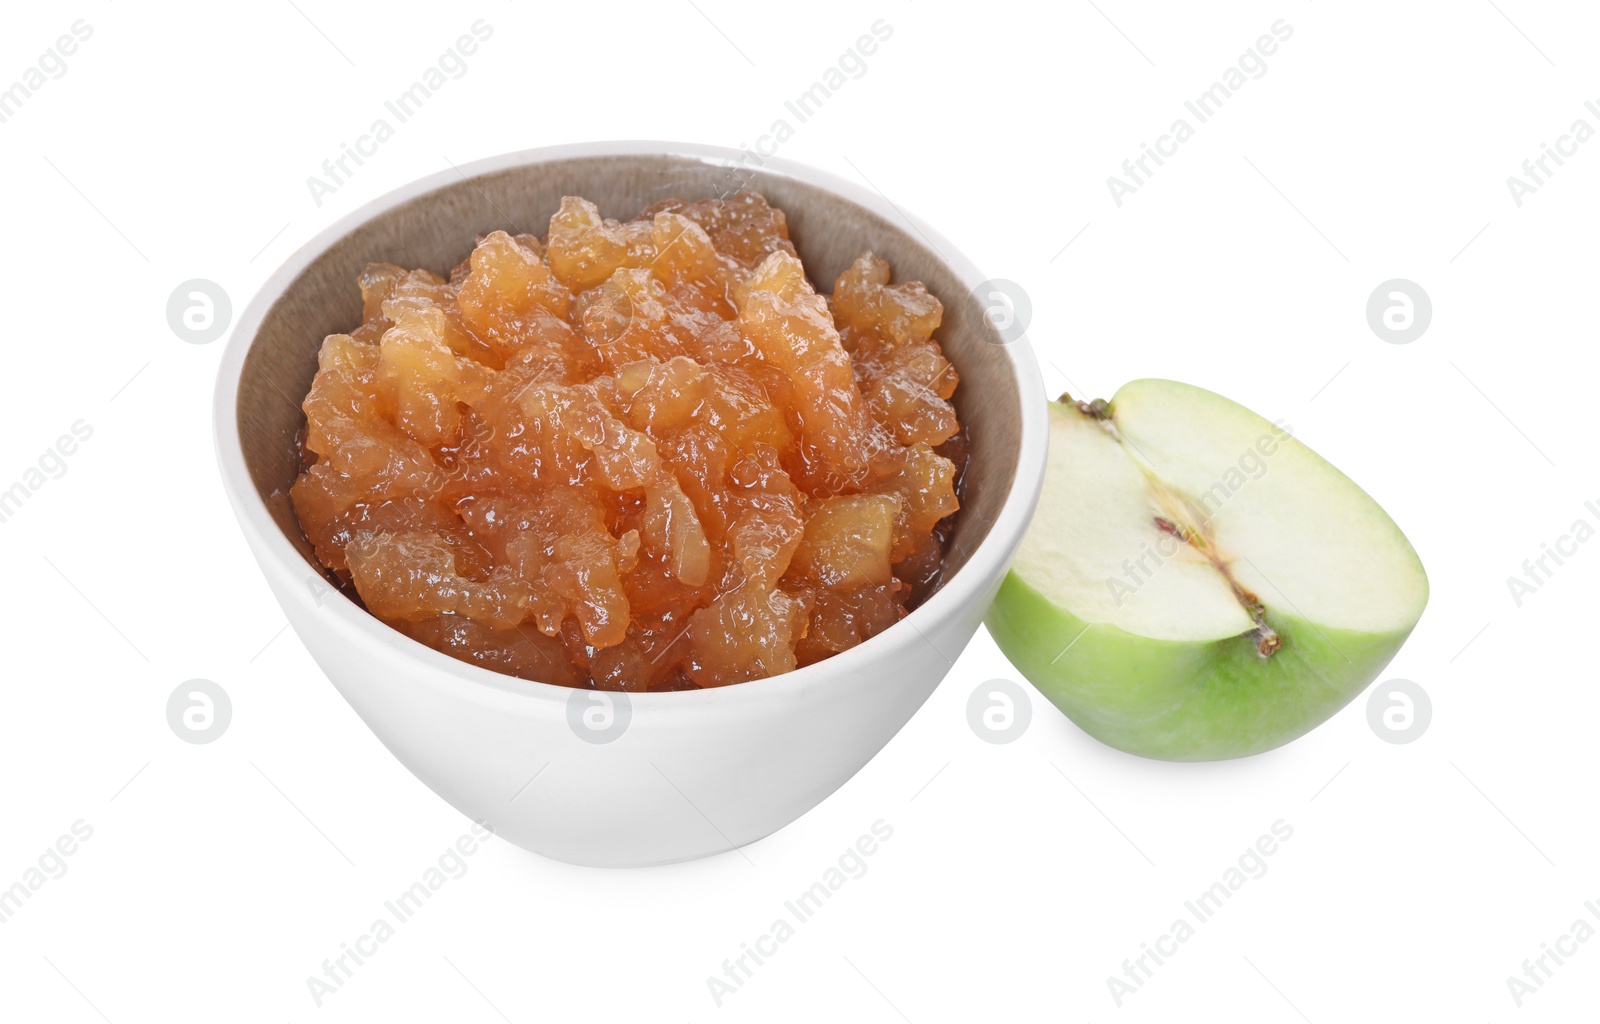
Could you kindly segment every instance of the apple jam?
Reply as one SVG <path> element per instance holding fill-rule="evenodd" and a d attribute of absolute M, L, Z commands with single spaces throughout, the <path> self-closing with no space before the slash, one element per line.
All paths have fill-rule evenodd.
<path fill-rule="evenodd" d="M 966 447 L 951 399 L 959 378 L 932 335 L 941 323 L 942 304 L 918 282 L 890 284 L 890 264 L 866 251 L 836 280 L 831 297 L 815 291 L 790 240 L 784 213 L 748 191 L 726 200 L 663 201 L 625 222 L 605 218 L 583 198 L 565 198 L 545 237 L 492 231 L 448 277 L 377 262 L 358 274 L 365 318 L 351 333 L 327 336 L 309 394 L 293 506 L 319 561 L 379 619 L 441 652 L 512 675 L 557 684 L 637 691 L 719 686 L 783 673 L 852 647 L 897 622 L 939 572 Z"/>

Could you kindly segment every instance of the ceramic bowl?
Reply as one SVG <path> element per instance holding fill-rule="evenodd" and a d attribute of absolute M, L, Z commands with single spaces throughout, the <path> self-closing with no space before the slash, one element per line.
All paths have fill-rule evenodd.
<path fill-rule="evenodd" d="M 988 314 L 984 278 L 950 243 L 875 192 L 809 167 L 718 148 L 670 143 L 596 143 L 518 152 L 439 172 L 370 203 L 322 232 L 276 271 L 242 312 L 224 355 L 215 396 L 215 429 L 223 481 L 249 546 L 296 633 L 338 691 L 407 769 L 461 812 L 528 850 L 585 865 L 640 866 L 707 856 L 753 842 L 791 823 L 843 784 L 886 744 L 930 695 L 975 632 L 1024 533 L 1039 494 L 1046 453 L 1046 403 L 1037 365 L 1024 340 L 1006 343 Z M 939 340 L 962 378 L 953 403 L 970 434 L 971 454 L 943 581 L 905 620 L 851 650 L 786 675 L 714 689 L 621 695 L 526 681 L 452 659 L 393 630 L 326 582 L 298 525 L 286 494 L 296 474 L 295 439 L 322 338 L 358 325 L 362 310 L 355 275 L 370 260 L 447 272 L 472 249 L 476 235 L 500 227 L 543 235 L 563 195 L 584 195 L 611 217 L 628 218 L 659 198 L 723 196 L 752 188 L 786 212 L 793 240 L 817 286 L 826 289 L 860 251 L 870 248 L 891 261 L 897 280 L 921 280 L 946 306 Z"/>

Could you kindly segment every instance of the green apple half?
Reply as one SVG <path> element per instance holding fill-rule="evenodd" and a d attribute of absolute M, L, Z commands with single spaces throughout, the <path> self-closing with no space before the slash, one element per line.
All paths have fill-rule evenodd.
<path fill-rule="evenodd" d="M 1049 462 L 1039 508 L 986 621 L 992 636 L 1020 672 L 1087 733 L 1120 750 L 1167 760 L 1209 760 L 1253 755 L 1294 740 L 1328 719 L 1370 684 L 1401 646 L 1423 613 L 1429 586 L 1419 558 L 1399 528 L 1369 495 L 1280 426 L 1217 394 L 1186 384 L 1154 379 L 1129 382 L 1109 402 L 1052 402 Z"/>

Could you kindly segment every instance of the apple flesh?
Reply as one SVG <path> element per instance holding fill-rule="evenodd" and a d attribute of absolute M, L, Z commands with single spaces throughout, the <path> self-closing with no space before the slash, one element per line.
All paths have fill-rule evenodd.
<path fill-rule="evenodd" d="M 1082 729 L 1111 746 L 1143 756 L 1171 760 L 1211 760 L 1252 755 L 1297 739 L 1339 711 L 1381 672 L 1419 621 L 1428 596 L 1427 574 L 1404 535 L 1372 497 L 1282 428 L 1216 393 L 1168 380 L 1139 380 L 1123 386 L 1109 402 L 1052 402 L 1050 456 L 1039 509 L 986 620 L 990 633 L 1018 670 Z"/>

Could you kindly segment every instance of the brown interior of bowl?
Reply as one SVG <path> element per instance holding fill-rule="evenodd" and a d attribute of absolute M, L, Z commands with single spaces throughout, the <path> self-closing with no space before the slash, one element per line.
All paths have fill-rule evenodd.
<path fill-rule="evenodd" d="M 367 262 L 384 261 L 445 275 L 470 252 L 478 235 L 498 228 L 544 236 L 563 195 L 579 195 L 596 203 L 606 217 L 630 218 L 656 200 L 730 195 L 742 187 L 757 191 L 786 214 L 793 241 L 816 287 L 825 291 L 864 248 L 891 261 L 895 281 L 920 280 L 944 305 L 944 322 L 936 336 L 961 378 L 953 401 L 970 441 L 970 455 L 942 577 L 946 581 L 970 556 L 992 526 L 1010 490 L 1017 467 L 1021 421 L 1017 382 L 1009 357 L 978 301 L 927 239 L 901 219 L 890 220 L 818 186 L 748 168 L 732 169 L 685 156 L 630 155 L 569 158 L 461 179 L 394 207 L 366 222 L 319 256 L 292 282 L 267 313 L 250 345 L 241 374 L 236 416 L 251 479 L 277 523 L 313 569 L 321 572 L 286 495 L 298 472 L 295 437 L 305 421 L 299 404 L 310 387 L 323 337 L 352 329 L 361 322 L 362 304 L 355 277 Z"/>

